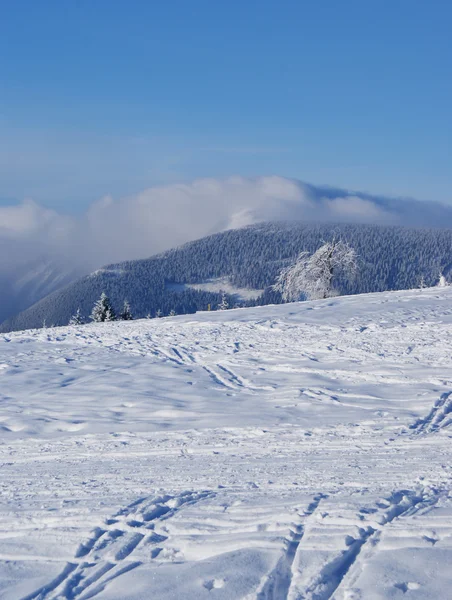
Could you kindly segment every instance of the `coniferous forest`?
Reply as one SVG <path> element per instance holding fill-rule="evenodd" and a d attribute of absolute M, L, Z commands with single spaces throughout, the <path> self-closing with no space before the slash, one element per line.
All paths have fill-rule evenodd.
<path fill-rule="evenodd" d="M 262 290 L 255 299 L 241 300 L 232 294 L 227 297 L 228 307 L 249 306 L 281 302 L 281 296 L 271 288 L 281 270 L 292 262 L 301 251 L 315 252 L 323 243 L 333 239 L 342 239 L 355 249 L 358 256 L 358 272 L 354 278 L 335 281 L 335 286 L 341 294 L 353 294 L 412 288 L 435 285 L 442 272 L 450 282 L 452 269 L 452 230 L 403 228 L 403 227 L 343 224 L 266 223 L 213 235 L 150 258 L 109 265 L 48 296 L 27 310 L 3 323 L 1 331 L 6 331 L 54 325 L 66 325 L 77 310 L 88 320 L 94 304 L 104 291 L 110 299 L 114 309 L 119 313 L 126 299 L 135 318 L 162 315 L 191 313 L 211 307 L 215 311 L 224 299 L 224 293 L 186 288 L 181 284 L 194 284 L 226 276 L 232 286 Z"/>

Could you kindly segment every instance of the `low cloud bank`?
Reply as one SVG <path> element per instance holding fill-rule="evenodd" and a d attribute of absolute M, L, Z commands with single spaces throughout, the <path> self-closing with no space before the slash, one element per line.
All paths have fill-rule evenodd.
<path fill-rule="evenodd" d="M 356 222 L 413 226 L 452 227 L 452 208 L 435 203 L 391 199 L 337 189 L 308 185 L 295 180 L 274 176 L 251 179 L 232 177 L 223 180 L 203 179 L 187 184 L 176 184 L 150 188 L 134 196 L 115 200 L 108 196 L 94 203 L 85 214 L 78 218 L 66 216 L 45 208 L 30 200 L 15 206 L 0 207 L 0 277 L 5 269 L 13 273 L 17 264 L 24 265 L 28 261 L 34 263 L 39 256 L 88 270 L 110 263 L 128 259 L 143 258 L 188 241 L 223 230 L 271 220 L 287 220 Z"/>

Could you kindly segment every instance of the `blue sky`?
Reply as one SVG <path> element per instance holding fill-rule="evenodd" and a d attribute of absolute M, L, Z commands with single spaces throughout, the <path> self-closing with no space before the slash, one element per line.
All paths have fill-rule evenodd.
<path fill-rule="evenodd" d="M 447 0 L 272 1 L 124 0 L 3 0 L 0 24 L 0 201 L 6 203 L 31 197 L 42 204 L 70 212 L 82 211 L 94 200 L 108 193 L 116 197 L 132 194 L 149 186 L 206 177 L 277 175 L 377 193 L 452 202 L 452 41 L 452 3 Z"/>

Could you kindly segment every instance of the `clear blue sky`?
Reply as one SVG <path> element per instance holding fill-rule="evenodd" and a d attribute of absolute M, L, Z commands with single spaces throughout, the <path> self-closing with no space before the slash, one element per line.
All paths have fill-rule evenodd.
<path fill-rule="evenodd" d="M 151 185 L 209 176 L 275 174 L 373 192 L 452 202 L 452 3 L 448 0 L 239 0 L 2 0 L 0 24 L 0 197 L 3 202 L 31 197 L 44 204 L 70 211 L 82 210 L 93 200 L 109 192 L 116 197 L 134 192 Z"/>

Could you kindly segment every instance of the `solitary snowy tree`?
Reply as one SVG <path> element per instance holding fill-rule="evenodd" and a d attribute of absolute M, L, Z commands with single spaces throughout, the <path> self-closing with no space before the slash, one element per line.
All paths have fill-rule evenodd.
<path fill-rule="evenodd" d="M 163 317 L 163 313 L 161 309 L 158 309 L 156 312 L 156 316 L 157 318 L 161 318 Z"/>
<path fill-rule="evenodd" d="M 133 315 L 132 315 L 129 302 L 126 299 L 124 302 L 123 308 L 119 315 L 119 319 L 122 320 L 133 320 Z"/>
<path fill-rule="evenodd" d="M 229 307 L 229 302 L 228 304 L 226 293 L 223 292 L 221 301 L 219 305 L 218 306 L 218 310 L 227 310 Z"/>
<path fill-rule="evenodd" d="M 95 322 L 114 321 L 116 317 L 115 318 L 115 313 L 109 299 L 103 291 L 99 299 L 95 304 L 92 310 L 90 318 Z"/>
<path fill-rule="evenodd" d="M 172 317 L 176 316 L 176 311 L 173 309 L 171 309 L 169 313 L 169 316 Z"/>
<path fill-rule="evenodd" d="M 84 323 L 84 320 L 81 314 L 81 311 L 79 307 L 76 312 L 70 319 L 68 324 L 71 325 L 80 325 Z"/>
<path fill-rule="evenodd" d="M 318 299 L 331 297 L 339 294 L 333 287 L 333 280 L 338 274 L 351 277 L 357 272 L 357 256 L 355 250 L 347 243 L 340 240 L 334 240 L 325 244 L 311 255 L 307 252 L 301 252 L 293 265 L 282 270 L 278 277 L 273 289 L 280 292 L 284 300 L 288 302 L 300 300 L 303 296 L 309 299 Z"/>
<path fill-rule="evenodd" d="M 447 287 L 448 285 L 446 278 L 443 273 L 440 272 L 439 276 L 439 280 L 437 286 L 440 287 Z"/>

